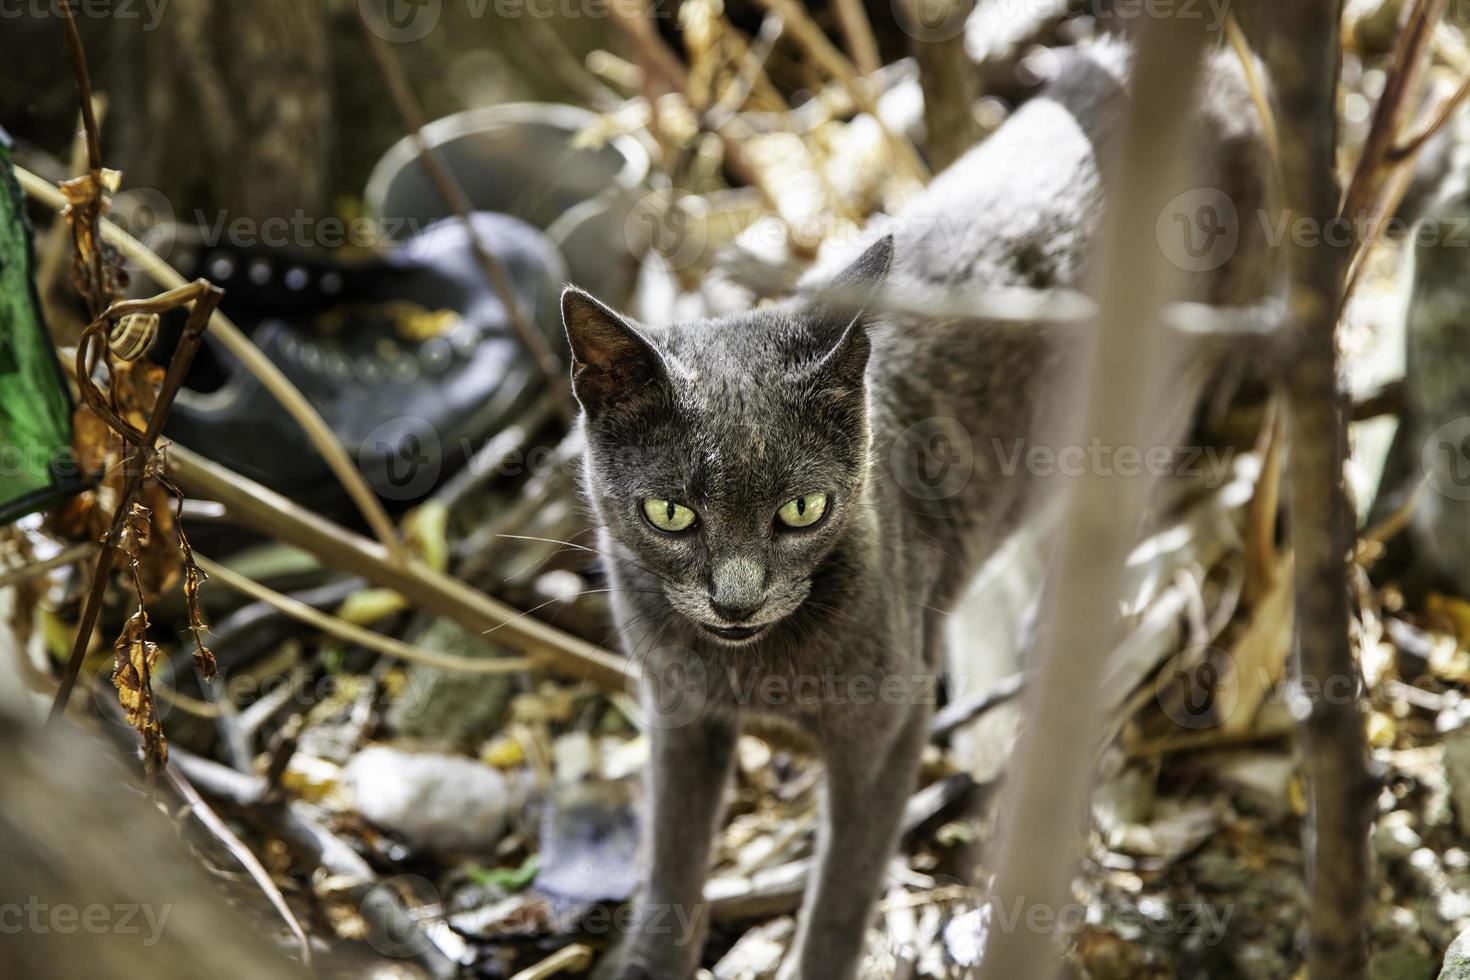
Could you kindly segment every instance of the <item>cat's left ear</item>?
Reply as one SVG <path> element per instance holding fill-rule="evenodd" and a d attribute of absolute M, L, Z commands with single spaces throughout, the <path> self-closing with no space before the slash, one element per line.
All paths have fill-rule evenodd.
<path fill-rule="evenodd" d="M 646 388 L 666 376 L 663 359 L 654 346 L 633 323 L 582 290 L 569 286 L 562 293 L 562 316 L 572 355 L 572 384 L 574 394 L 589 416 L 594 416 L 605 407 L 620 401 L 628 402 L 647 392 Z"/>
<path fill-rule="evenodd" d="M 825 288 L 813 302 L 808 313 L 819 332 L 825 336 L 825 351 L 818 369 L 831 380 L 844 387 L 861 388 L 871 345 L 867 334 L 868 308 L 885 284 L 892 264 L 894 245 L 893 237 L 889 234 L 879 239 Z"/>

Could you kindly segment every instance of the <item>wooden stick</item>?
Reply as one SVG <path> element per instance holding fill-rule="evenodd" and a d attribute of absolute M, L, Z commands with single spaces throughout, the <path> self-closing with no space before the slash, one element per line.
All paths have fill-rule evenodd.
<path fill-rule="evenodd" d="M 215 311 L 208 324 L 213 333 L 295 420 L 324 459 L 379 541 L 386 547 L 395 551 L 401 547 L 396 528 L 382 504 L 338 439 L 316 410 L 291 382 L 225 314 Z M 168 290 L 187 284 L 182 276 L 147 247 L 110 220 L 100 223 L 103 240 L 116 247 L 157 284 Z M 29 196 L 58 211 L 66 207 L 66 199 L 52 184 L 20 167 L 14 167 L 19 183 Z"/>
<path fill-rule="evenodd" d="M 1367 137 L 1348 187 L 1341 200 L 1340 214 L 1354 221 L 1376 195 L 1382 179 L 1383 168 L 1399 139 L 1400 121 L 1408 100 L 1417 88 L 1424 66 L 1423 53 L 1443 15 L 1447 0 L 1416 0 L 1411 9 L 1397 45 L 1384 89 L 1375 108 Z M 1334 28 L 1334 37 L 1338 36 L 1340 29 Z"/>
<path fill-rule="evenodd" d="M 862 0 L 835 0 L 835 10 L 839 26 L 852 56 L 852 60 L 858 71 L 865 76 L 875 74 L 883 65 L 877 42 Z"/>
<path fill-rule="evenodd" d="M 293 935 L 299 945 L 303 964 L 310 968 L 312 961 L 310 943 L 299 921 L 266 870 L 255 855 L 206 802 L 178 767 L 171 763 L 166 766 L 166 773 L 171 784 L 183 799 L 196 819 L 225 846 L 261 889 Z"/>
<path fill-rule="evenodd" d="M 1354 526 L 1344 487 L 1346 405 L 1337 383 L 1335 330 L 1340 312 L 1348 249 L 1325 234 L 1309 246 L 1299 239 L 1286 243 L 1291 279 L 1289 303 L 1295 322 L 1295 350 L 1286 367 L 1291 535 L 1295 556 L 1296 661 L 1302 691 L 1314 692 L 1298 720 L 1298 736 L 1309 790 L 1310 812 L 1304 828 L 1310 928 L 1306 967 L 1312 978 L 1350 980 L 1366 976 L 1369 888 L 1374 875 L 1368 844 L 1373 798 L 1363 722 L 1356 696 L 1359 677 L 1349 636 L 1349 557 Z M 1280 4 L 1271 60 L 1281 118 L 1284 201 L 1289 211 L 1323 229 L 1339 212 L 1335 162 L 1341 2 Z M 1364 168 L 1360 168 L 1346 198 L 1350 209 L 1366 205 Z M 1430 26 L 1411 14 L 1411 30 L 1428 31 Z M 1431 11 L 1441 11 L 1443 3 L 1428 0 Z"/>
<path fill-rule="evenodd" d="M 402 64 L 389 42 L 370 26 L 366 18 L 359 17 L 363 32 L 411 138 L 415 143 L 425 170 L 440 195 L 462 224 L 471 243 L 481 272 L 500 300 L 522 345 L 535 362 L 565 421 L 569 424 L 576 418 L 577 410 L 571 395 L 565 366 L 537 327 L 526 315 L 515 293 L 511 279 L 504 266 L 490 249 L 472 219 L 473 205 L 435 147 L 430 146 L 423 134 L 429 120 L 413 92 Z"/>
<path fill-rule="evenodd" d="M 48 716 L 48 724 L 54 722 L 64 711 L 80 670 L 101 609 L 103 598 L 119 548 L 120 532 L 155 454 L 155 446 L 177 393 L 200 345 L 206 324 L 223 295 L 223 291 L 204 280 L 198 280 L 199 293 L 167 371 L 141 443 L 128 459 L 126 479 L 97 563 L 72 650 Z"/>
<path fill-rule="evenodd" d="M 0 572 L 0 588 L 5 588 L 28 581 L 56 568 L 88 559 L 98 551 L 100 545 L 90 542 L 83 542 L 66 548 L 51 558 L 39 561 L 34 561 Z"/>
<path fill-rule="evenodd" d="M 1033 909 L 1051 915 L 1071 901 L 1070 888 L 1103 720 L 1097 700 L 1105 657 L 1121 631 L 1117 606 L 1118 572 L 1125 563 L 1149 488 L 1149 481 L 1091 471 L 1070 483 L 1046 596 L 1051 611 L 1029 693 L 1029 723 L 1020 740 L 1009 779 L 993 895 L 1003 908 L 1014 901 L 1023 917 Z M 1200 71 L 1205 34 L 1199 23 L 1166 17 L 1141 24 L 1129 112 L 1120 134 L 1115 186 L 1098 246 L 1098 334 L 1085 380 L 1084 425 L 1067 434 L 1081 444 L 1094 437 L 1106 445 L 1149 445 L 1157 395 L 1164 382 L 1164 307 L 1179 290 L 1178 274 L 1155 248 L 1155 221 L 1172 194 L 1188 184 L 1186 123 Z M 979 971 L 984 980 L 1055 976 L 1060 948 L 1049 931 L 1018 928 L 994 930 Z"/>
<path fill-rule="evenodd" d="M 424 664 L 446 670 L 480 674 L 518 673 L 531 669 L 533 664 L 525 658 L 474 658 L 457 656 L 412 645 L 320 611 L 291 597 L 280 593 L 235 572 L 228 567 L 196 553 L 196 561 L 210 578 L 268 605 L 286 615 L 342 640 L 362 646 L 391 657 Z"/>
<path fill-rule="evenodd" d="M 515 974 L 510 980 L 539 980 L 568 973 L 583 973 L 592 962 L 592 949 L 584 944 L 569 944 L 539 963 Z"/>
<path fill-rule="evenodd" d="M 386 549 L 304 509 L 271 490 L 177 445 L 165 455 L 169 475 L 190 494 L 224 503 L 232 518 L 313 554 L 330 566 L 345 569 L 403 594 L 411 603 L 455 621 L 470 632 L 481 633 L 497 628 L 497 641 L 516 649 L 558 673 L 615 690 L 625 690 L 634 676 L 621 658 L 534 619 L 409 556 L 393 557 Z"/>

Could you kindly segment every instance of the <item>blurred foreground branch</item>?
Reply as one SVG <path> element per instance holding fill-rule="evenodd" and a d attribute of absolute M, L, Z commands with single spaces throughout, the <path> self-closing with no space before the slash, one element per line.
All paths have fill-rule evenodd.
<path fill-rule="evenodd" d="M 1090 472 L 1070 486 L 1046 599 L 1051 610 L 1029 699 L 1029 724 L 1019 744 L 1003 816 L 992 902 L 1030 912 L 1052 915 L 1068 903 L 1100 723 L 1098 697 L 1104 657 L 1120 630 L 1117 611 L 1118 570 L 1123 567 L 1149 488 L 1149 481 Z M 1098 326 L 1085 381 L 1078 439 L 1095 438 L 1108 445 L 1149 445 L 1155 398 L 1163 375 L 1163 309 L 1178 287 L 1155 242 L 1155 218 L 1187 176 L 1185 122 L 1195 90 L 1205 38 L 1199 24 L 1167 18 L 1146 21 L 1140 33 L 1132 105 L 1113 172 L 1120 179 L 1111 201 L 1100 247 Z M 996 928 L 988 941 L 980 975 L 988 980 L 1054 976 L 1060 951 L 1050 931 Z"/>

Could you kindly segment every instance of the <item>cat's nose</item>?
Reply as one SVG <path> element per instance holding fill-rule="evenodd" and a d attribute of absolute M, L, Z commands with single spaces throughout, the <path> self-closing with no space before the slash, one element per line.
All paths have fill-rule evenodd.
<path fill-rule="evenodd" d="M 759 610 L 764 601 L 765 585 L 764 571 L 758 562 L 745 557 L 724 559 L 716 564 L 711 574 L 710 604 L 714 613 L 727 622 L 738 623 L 748 620 Z"/>
<path fill-rule="evenodd" d="M 739 623 L 750 619 L 758 612 L 761 606 L 760 601 L 739 605 L 718 602 L 712 598 L 710 602 L 711 608 L 720 618 L 733 623 Z"/>

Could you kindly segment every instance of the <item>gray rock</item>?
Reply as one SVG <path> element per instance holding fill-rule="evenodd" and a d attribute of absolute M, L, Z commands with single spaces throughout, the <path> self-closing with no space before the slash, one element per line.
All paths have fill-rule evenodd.
<path fill-rule="evenodd" d="M 411 752 L 385 746 L 371 746 L 358 753 L 347 767 L 347 779 L 353 789 L 358 812 L 374 824 L 401 837 L 406 844 L 417 851 L 485 854 L 505 835 L 509 819 L 525 802 L 524 788 L 495 769 L 467 757 L 425 752 Z"/>
<path fill-rule="evenodd" d="M 1391 860 L 1406 859 L 1418 849 L 1422 843 L 1420 836 L 1409 824 L 1409 814 L 1404 811 L 1394 811 L 1381 819 L 1375 828 L 1373 835 L 1374 850 L 1383 858 Z"/>
<path fill-rule="evenodd" d="M 474 748 L 500 730 L 516 684 L 513 675 L 475 674 L 445 670 L 417 663 L 407 666 L 405 687 L 385 712 L 384 721 L 393 734 L 449 748 Z M 482 637 L 469 633 L 447 620 L 433 619 L 411 635 L 412 641 L 427 648 L 459 656 L 491 658 L 505 654 Z"/>
<path fill-rule="evenodd" d="M 1444 740 L 1444 766 L 1454 810 L 1457 828 L 1462 835 L 1470 835 L 1470 727 L 1461 727 L 1448 734 Z"/>
<path fill-rule="evenodd" d="M 1470 929 L 1456 937 L 1446 952 L 1438 980 L 1470 980 Z"/>

